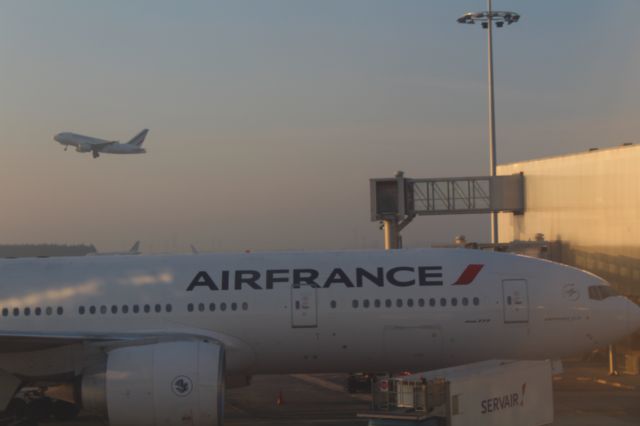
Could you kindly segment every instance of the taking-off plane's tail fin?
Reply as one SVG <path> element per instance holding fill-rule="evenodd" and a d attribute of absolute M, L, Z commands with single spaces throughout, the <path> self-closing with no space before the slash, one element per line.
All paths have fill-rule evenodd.
<path fill-rule="evenodd" d="M 130 140 L 127 144 L 132 145 L 141 146 L 145 139 L 148 132 L 148 129 L 144 129 Z"/>

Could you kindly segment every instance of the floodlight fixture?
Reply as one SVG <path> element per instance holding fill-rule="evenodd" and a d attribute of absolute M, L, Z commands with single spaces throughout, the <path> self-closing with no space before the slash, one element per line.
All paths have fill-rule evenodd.
<path fill-rule="evenodd" d="M 475 24 L 477 21 L 482 23 L 483 28 L 488 28 L 489 22 L 494 22 L 498 28 L 504 27 L 504 24 L 510 25 L 519 21 L 520 17 L 518 13 L 507 11 L 493 11 L 476 12 L 470 12 L 463 15 L 456 21 L 463 24 Z"/>

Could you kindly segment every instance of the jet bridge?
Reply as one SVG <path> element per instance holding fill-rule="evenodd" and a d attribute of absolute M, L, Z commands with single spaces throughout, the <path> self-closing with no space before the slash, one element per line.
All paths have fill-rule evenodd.
<path fill-rule="evenodd" d="M 486 176 L 414 179 L 405 177 L 403 172 L 398 172 L 394 178 L 382 178 L 370 179 L 371 203 L 371 221 L 383 221 L 386 250 L 402 247 L 400 232 L 417 216 L 459 214 L 482 214 L 500 212 L 510 212 L 521 215 L 524 211 L 524 174 L 518 174 L 503 176 Z"/>

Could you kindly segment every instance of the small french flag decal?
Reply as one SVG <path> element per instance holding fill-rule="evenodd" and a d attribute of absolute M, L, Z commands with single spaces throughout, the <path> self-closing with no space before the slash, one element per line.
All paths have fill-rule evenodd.
<path fill-rule="evenodd" d="M 480 264 L 469 264 L 466 268 L 462 273 L 458 279 L 453 285 L 467 285 L 473 282 L 478 274 L 482 269 L 484 265 Z"/>

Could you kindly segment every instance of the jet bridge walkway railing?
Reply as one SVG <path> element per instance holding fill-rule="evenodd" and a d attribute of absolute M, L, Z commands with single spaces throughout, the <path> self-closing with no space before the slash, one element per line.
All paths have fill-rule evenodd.
<path fill-rule="evenodd" d="M 386 227 L 394 228 L 385 233 L 385 247 L 400 247 L 400 241 L 394 241 L 394 234 L 399 238 L 399 233 L 415 216 L 453 214 L 475 214 L 501 212 L 511 212 L 518 214 L 524 212 L 524 176 L 520 174 L 501 176 L 483 176 L 417 179 L 406 178 L 401 171 L 393 178 L 370 179 L 371 201 L 371 221 L 384 221 Z"/>
<path fill-rule="evenodd" d="M 412 211 L 419 215 L 468 213 L 474 212 L 479 213 L 487 213 L 491 211 L 490 185 L 492 181 L 487 177 L 473 178 L 429 179 L 414 179 L 409 181 L 410 189 L 409 194 L 414 196 L 408 201 L 413 204 Z"/>

